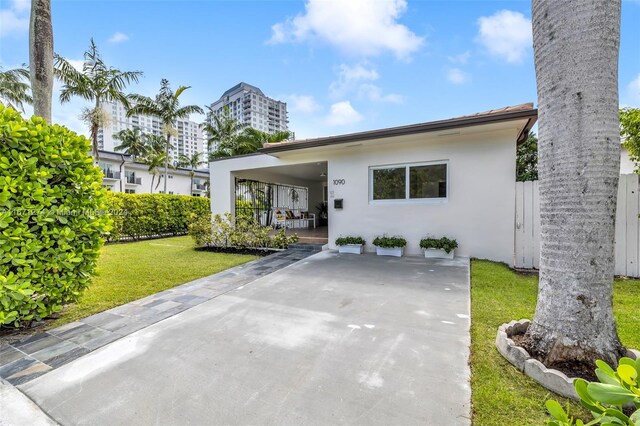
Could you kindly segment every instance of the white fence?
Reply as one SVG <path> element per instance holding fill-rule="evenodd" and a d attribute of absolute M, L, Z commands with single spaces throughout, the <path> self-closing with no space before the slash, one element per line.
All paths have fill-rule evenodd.
<path fill-rule="evenodd" d="M 640 277 L 640 229 L 638 216 L 640 212 L 640 176 L 636 174 L 620 175 L 617 206 L 616 225 L 616 248 L 615 255 L 616 261 L 615 274 L 633 277 Z M 516 183 L 516 195 L 515 266 L 519 268 L 538 268 L 540 252 L 540 217 L 538 181 L 533 181 Z"/>

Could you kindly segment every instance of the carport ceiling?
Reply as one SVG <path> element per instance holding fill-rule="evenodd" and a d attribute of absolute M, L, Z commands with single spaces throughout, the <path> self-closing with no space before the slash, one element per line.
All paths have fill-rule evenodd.
<path fill-rule="evenodd" d="M 290 177 L 303 180 L 312 181 L 323 182 L 327 180 L 326 176 L 327 170 L 327 162 L 315 162 L 311 163 L 307 163 L 273 167 L 245 170 L 238 174 L 245 178 L 261 180 L 261 174 L 267 173 Z"/>

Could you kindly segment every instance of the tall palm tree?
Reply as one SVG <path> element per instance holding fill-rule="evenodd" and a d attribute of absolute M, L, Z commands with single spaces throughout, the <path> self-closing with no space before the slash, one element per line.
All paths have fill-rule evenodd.
<path fill-rule="evenodd" d="M 29 79 L 29 71 L 24 68 L 9 69 L 4 72 L 0 66 L 0 100 L 3 100 L 9 107 L 20 110 L 24 112 L 23 104 L 33 104 L 33 99 L 29 93 L 30 87 L 28 83 Z"/>
<path fill-rule="evenodd" d="M 619 173 L 618 62 L 620 35 L 620 0 L 583 0 L 577 9 L 574 2 L 551 0 L 533 0 L 533 38 L 539 109 L 539 174 L 541 221 L 541 251 L 538 299 L 534 319 L 528 330 L 532 350 L 550 365 L 565 361 L 580 361 L 591 365 L 598 358 L 615 365 L 623 350 L 617 332 L 612 306 L 612 284 L 614 272 L 614 224 Z"/>
<path fill-rule="evenodd" d="M 162 79 L 160 90 L 154 99 L 137 94 L 133 94 L 128 96 L 134 105 L 127 112 L 127 116 L 137 115 L 136 114 L 157 116 L 162 121 L 166 138 L 165 154 L 164 185 L 164 192 L 167 193 L 167 179 L 169 164 L 169 150 L 171 142 L 172 133 L 175 132 L 175 125 L 177 120 L 188 118 L 190 114 L 195 113 L 203 114 L 204 112 L 202 108 L 196 105 L 180 106 L 179 96 L 191 86 L 181 86 L 174 92 L 171 90 L 168 79 Z"/>
<path fill-rule="evenodd" d="M 160 182 L 159 176 L 160 174 L 159 169 L 165 162 L 166 156 L 165 152 L 159 151 L 150 151 L 146 156 L 144 160 L 148 167 L 148 171 L 152 176 L 150 191 L 150 193 L 159 186 Z M 157 175 L 158 176 L 158 180 L 154 188 L 154 182 Z M 166 176 L 165 181 L 166 183 Z"/>
<path fill-rule="evenodd" d="M 63 84 L 60 94 L 60 103 L 66 103 L 75 95 L 94 103 L 93 107 L 86 110 L 82 117 L 89 123 L 94 156 L 98 158 L 98 148 L 97 139 L 98 131 L 108 120 L 108 113 L 101 108 L 101 102 L 106 101 L 114 101 L 122 103 L 125 107 L 129 106 L 127 96 L 122 92 L 131 82 L 137 82 L 143 74 L 141 71 L 123 71 L 107 66 L 103 60 L 93 39 L 92 38 L 88 49 L 84 54 L 84 63 L 82 71 L 78 71 L 63 57 L 56 55 L 55 60 L 55 73 L 57 78 L 61 80 Z"/>
<path fill-rule="evenodd" d="M 223 152 L 225 147 L 232 146 L 238 136 L 248 125 L 240 123 L 231 116 L 229 108 L 226 105 L 220 115 L 215 114 L 211 107 L 207 106 L 209 110 L 207 116 L 207 120 L 202 130 L 208 134 L 207 142 L 208 152 L 218 151 Z"/>
<path fill-rule="evenodd" d="M 51 112 L 53 84 L 53 30 L 51 14 L 51 0 L 32 0 L 31 3 L 29 37 L 29 61 L 30 79 L 34 110 L 34 115 L 44 118 L 47 122 L 51 122 Z"/>
<path fill-rule="evenodd" d="M 115 150 L 124 152 L 129 155 L 133 156 L 134 158 L 143 158 L 147 152 L 147 142 L 145 136 L 138 127 L 132 127 L 134 128 L 122 130 L 113 135 L 114 139 L 118 140 L 122 143 L 114 147 Z"/>
<path fill-rule="evenodd" d="M 191 185 L 190 187 L 193 189 L 193 182 L 195 174 L 195 170 L 202 164 L 202 152 L 195 152 L 190 156 L 182 154 L 179 157 L 178 162 L 178 166 L 188 168 L 190 169 Z"/>

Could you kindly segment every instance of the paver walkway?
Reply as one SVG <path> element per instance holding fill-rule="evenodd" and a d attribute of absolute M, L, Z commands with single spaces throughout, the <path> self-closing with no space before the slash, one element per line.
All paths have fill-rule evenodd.
<path fill-rule="evenodd" d="M 47 331 L 10 345 L 4 345 L 0 349 L 0 377 L 14 385 L 25 383 L 105 345 L 141 329 L 193 307 L 294 263 L 317 252 L 319 247 L 305 247 L 298 245 L 291 249 L 273 254 L 245 264 L 164 291 L 74 322 Z"/>

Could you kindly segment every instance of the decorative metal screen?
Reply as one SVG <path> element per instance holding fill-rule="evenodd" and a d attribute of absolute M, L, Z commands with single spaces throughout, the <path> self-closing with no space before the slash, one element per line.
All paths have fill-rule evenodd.
<path fill-rule="evenodd" d="M 236 217 L 244 217 L 255 221 L 263 226 L 267 226 L 271 225 L 272 221 L 273 212 L 277 210 L 283 211 L 292 210 L 297 216 L 300 211 L 308 211 L 308 188 L 299 186 L 260 182 L 260 181 L 237 178 L 235 180 L 235 213 Z"/>

